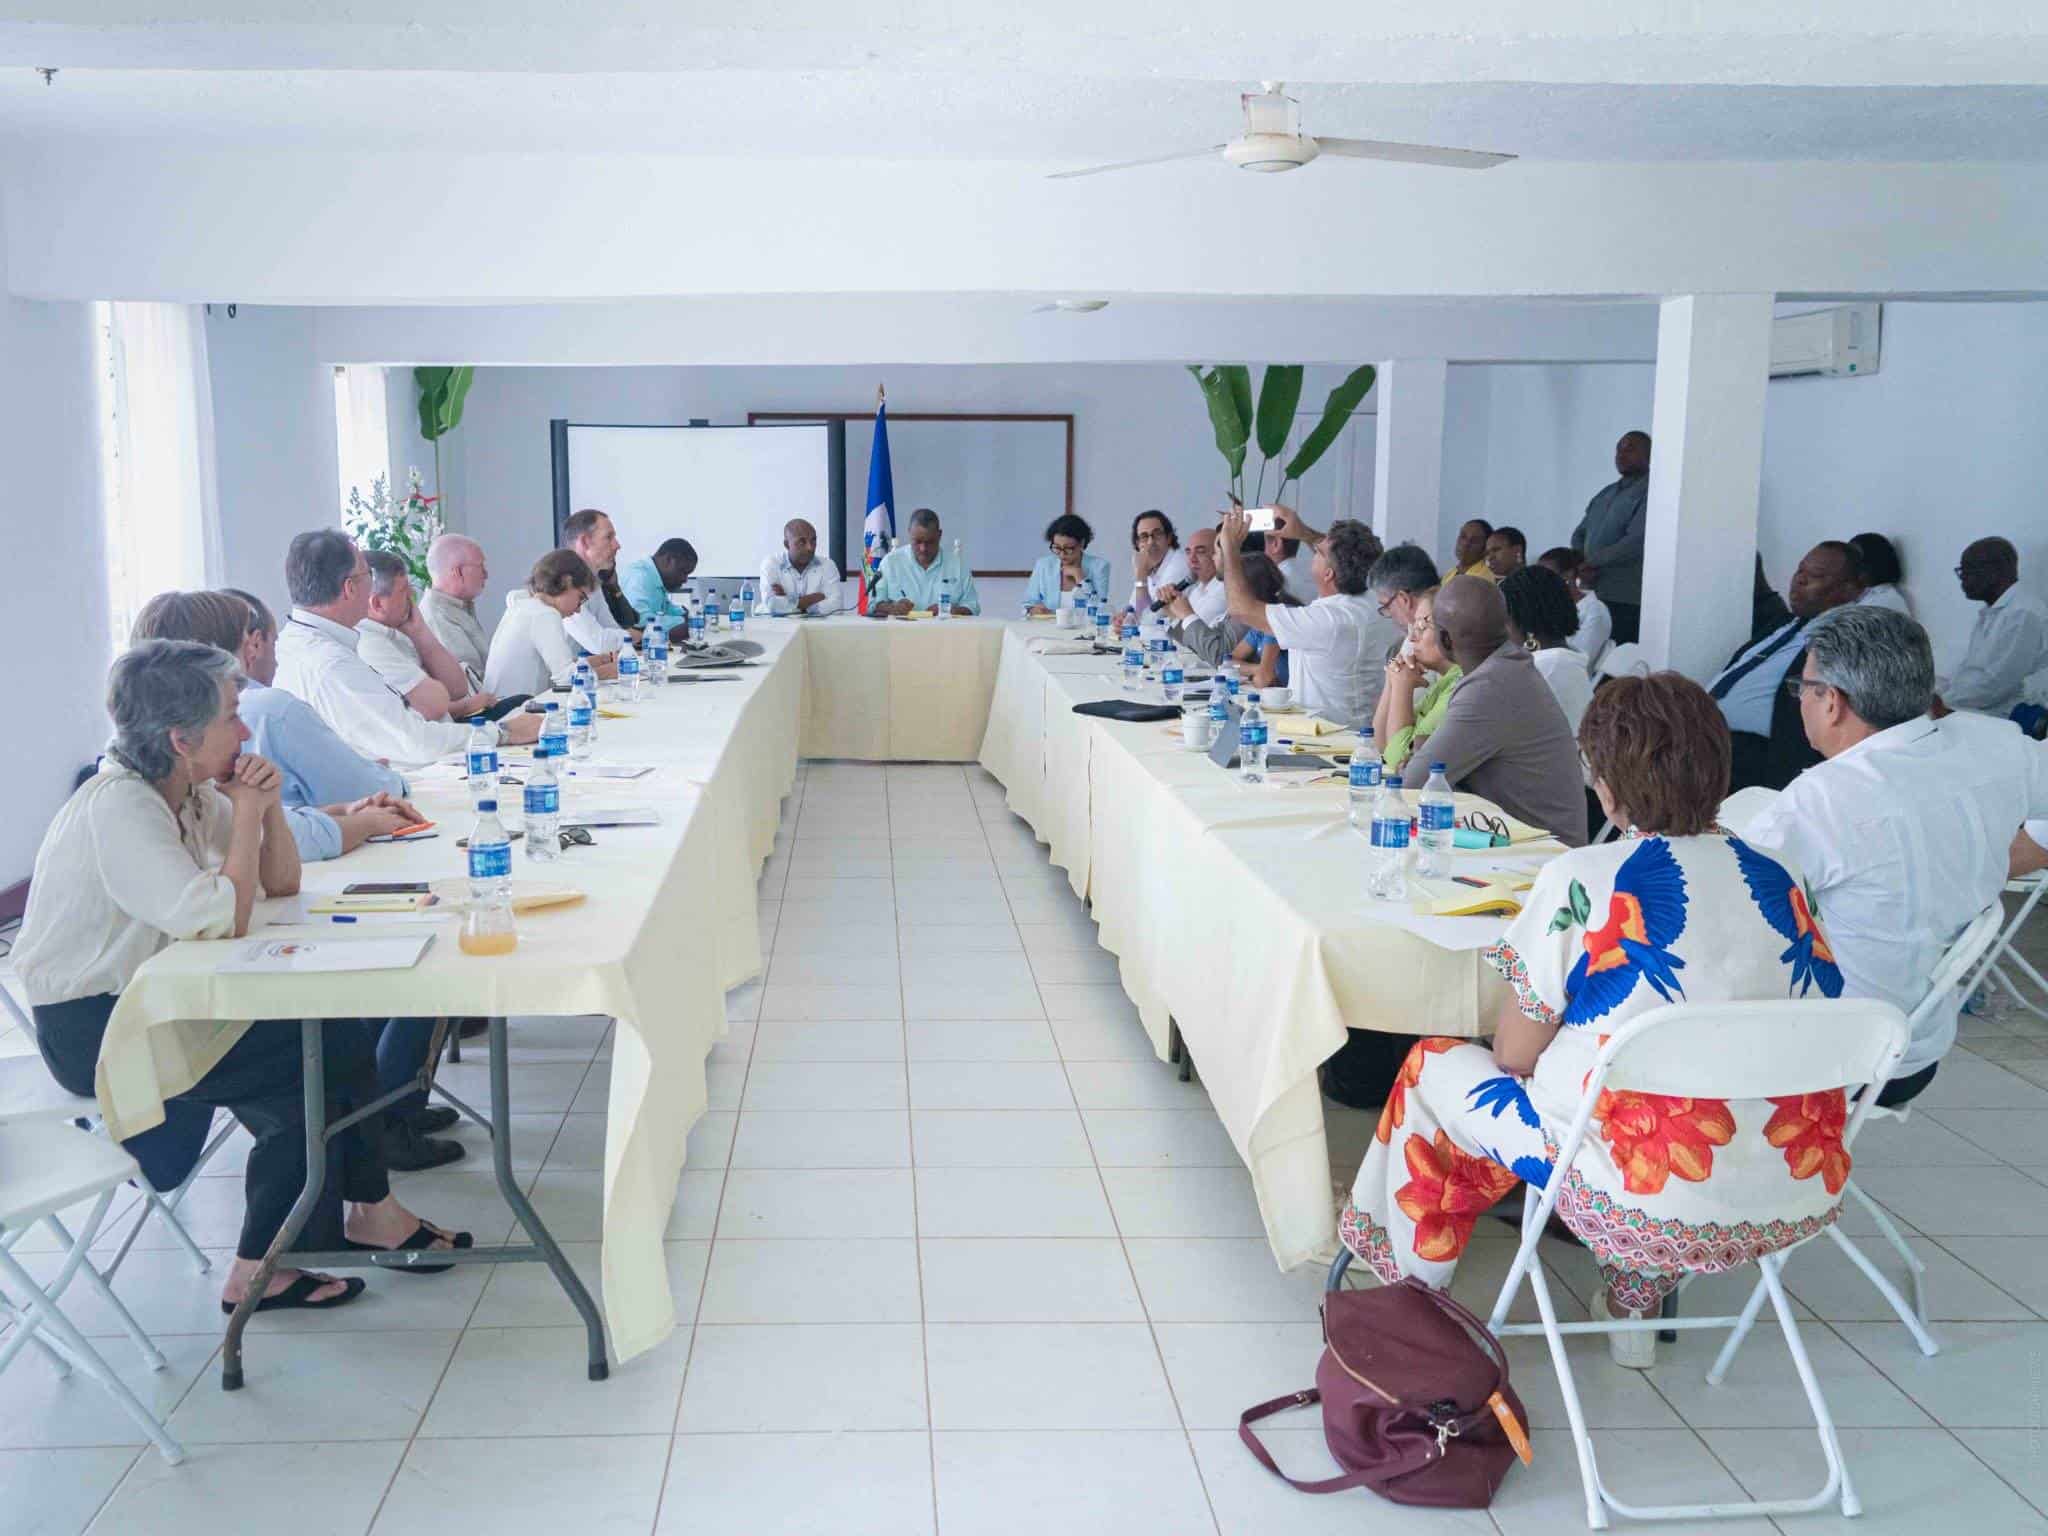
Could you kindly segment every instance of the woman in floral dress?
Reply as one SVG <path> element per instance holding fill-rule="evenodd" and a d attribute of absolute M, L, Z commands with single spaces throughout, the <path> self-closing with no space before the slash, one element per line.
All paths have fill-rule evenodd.
<path fill-rule="evenodd" d="M 1665 673 L 1611 681 L 1592 698 L 1579 734 L 1604 809 L 1626 836 L 1559 856 L 1543 869 L 1521 913 L 1484 956 L 1513 988 L 1492 1045 L 1445 1039 L 1419 1040 L 1399 1073 L 1339 1224 L 1344 1243 L 1385 1281 L 1411 1275 L 1446 1286 L 1479 1218 L 1523 1181 L 1546 1184 L 1599 1048 L 1626 1021 L 1671 1003 L 1839 996 L 1842 980 L 1798 874 L 1715 824 L 1729 781 L 1730 741 L 1720 709 L 1695 682 Z M 1555 1210 L 1596 1257 L 1607 1285 L 1595 1316 L 1647 1315 L 1688 1274 L 1726 1270 L 1810 1236 L 1835 1219 L 1851 1161 L 1842 1144 L 1846 1098 L 1840 1090 L 1754 1103 L 1605 1090 Z M 1646 1368 L 1655 1359 L 1653 1333 L 1611 1334 L 1617 1360 Z"/>

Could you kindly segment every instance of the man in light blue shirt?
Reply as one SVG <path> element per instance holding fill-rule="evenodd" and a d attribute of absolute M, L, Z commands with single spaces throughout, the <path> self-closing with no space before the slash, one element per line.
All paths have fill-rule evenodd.
<path fill-rule="evenodd" d="M 942 589 L 950 594 L 952 614 L 971 617 L 980 613 L 979 597 L 971 574 L 957 555 L 943 548 L 942 529 L 938 515 L 927 507 L 913 510 L 908 523 L 910 546 L 893 549 L 880 563 L 874 596 L 869 606 L 870 616 L 885 617 L 917 611 L 935 611 Z"/>
<path fill-rule="evenodd" d="M 691 543 L 679 537 L 665 540 L 652 555 L 618 567 L 618 581 L 626 599 L 636 611 L 641 625 L 655 620 L 670 629 L 672 641 L 686 638 L 687 613 L 673 601 L 671 594 L 681 590 L 697 567 L 698 557 Z"/>

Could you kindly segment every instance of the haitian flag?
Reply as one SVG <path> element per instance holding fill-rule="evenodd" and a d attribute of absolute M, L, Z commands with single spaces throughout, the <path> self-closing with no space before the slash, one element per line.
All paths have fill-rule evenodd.
<path fill-rule="evenodd" d="M 865 615 L 883 556 L 887 553 L 894 539 L 893 504 L 893 481 L 886 426 L 886 401 L 880 400 L 876 412 L 866 501 L 867 509 L 864 521 L 863 552 L 857 610 Z"/>

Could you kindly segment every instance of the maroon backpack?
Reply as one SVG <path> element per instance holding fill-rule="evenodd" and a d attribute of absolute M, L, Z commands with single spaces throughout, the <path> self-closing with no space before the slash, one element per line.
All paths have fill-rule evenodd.
<path fill-rule="evenodd" d="M 1324 1348 L 1314 1388 L 1258 1405 L 1241 1414 L 1240 1438 L 1264 1466 L 1302 1492 L 1329 1493 L 1364 1485 L 1396 1503 L 1436 1507 L 1487 1507 L 1514 1459 L 1531 1460 L 1523 1406 L 1509 1383 L 1508 1365 L 1498 1341 L 1480 1319 L 1445 1293 L 1408 1278 L 1396 1286 L 1327 1292 L 1323 1312 Z M 1250 1425 L 1283 1409 L 1321 1402 L 1327 1447 L 1346 1473 L 1319 1481 L 1287 1478 L 1255 1436 Z"/>

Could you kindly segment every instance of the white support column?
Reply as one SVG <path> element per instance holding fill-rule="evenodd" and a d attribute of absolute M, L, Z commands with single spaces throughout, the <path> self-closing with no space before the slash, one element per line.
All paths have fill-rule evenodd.
<path fill-rule="evenodd" d="M 1374 531 L 1386 546 L 1411 541 L 1438 555 L 1447 364 L 1444 359 L 1397 359 L 1380 364 L 1374 387 L 1377 403 L 1373 515 Z"/>
<path fill-rule="evenodd" d="M 1642 595 L 1641 642 L 1650 663 L 1703 680 L 1714 675 L 1749 635 L 1773 295 L 1733 294 L 1669 298 L 1660 305 Z"/>

